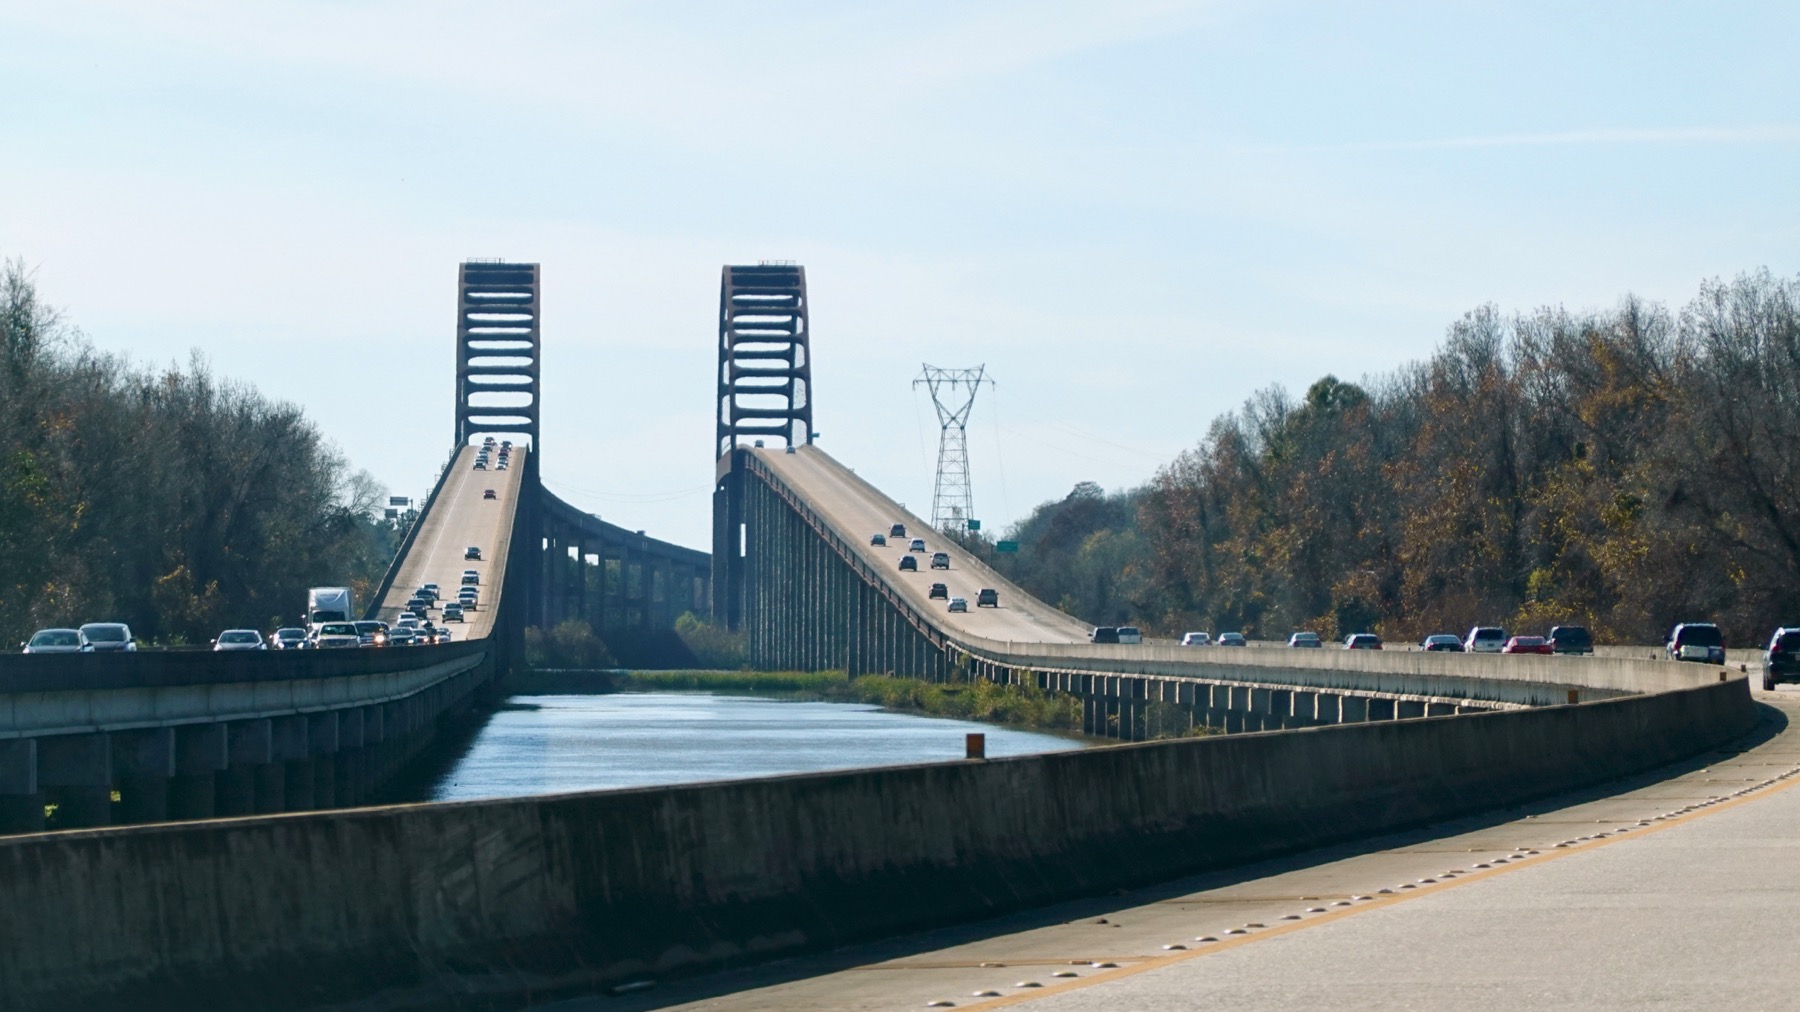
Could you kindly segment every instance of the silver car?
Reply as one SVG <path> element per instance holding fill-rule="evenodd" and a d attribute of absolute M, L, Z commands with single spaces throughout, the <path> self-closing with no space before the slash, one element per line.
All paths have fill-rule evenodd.
<path fill-rule="evenodd" d="M 137 645 L 128 625 L 121 623 L 88 623 L 81 626 L 79 630 L 91 645 L 94 652 L 136 652 Z"/>
<path fill-rule="evenodd" d="M 233 629 L 223 631 L 213 642 L 214 651 L 228 652 L 239 651 L 258 651 L 265 650 L 266 646 L 260 633 L 253 629 Z"/>
<path fill-rule="evenodd" d="M 36 631 L 28 641 L 22 645 L 24 654 L 58 654 L 91 652 L 92 647 L 79 629 L 61 628 L 51 628 Z"/>

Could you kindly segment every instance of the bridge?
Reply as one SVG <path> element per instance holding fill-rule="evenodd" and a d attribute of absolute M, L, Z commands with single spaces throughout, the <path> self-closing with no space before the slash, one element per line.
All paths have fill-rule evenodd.
<path fill-rule="evenodd" d="M 0 904 L 15 912 L 66 905 L 95 914 L 56 925 L 0 916 L 0 989 L 27 1007 L 241 999 L 279 981 L 279 1006 L 349 1000 L 383 992 L 424 1004 L 448 994 L 517 995 L 612 987 L 986 917 L 1461 817 L 1642 773 L 1733 741 L 1751 730 L 1758 712 L 1741 671 L 1638 660 L 1089 645 L 1083 625 L 1031 597 L 817 447 L 805 269 L 781 263 L 723 268 L 719 313 L 713 552 L 699 553 L 609 525 L 549 495 L 538 480 L 539 287 L 536 265 L 470 262 L 459 273 L 454 453 L 370 607 L 391 616 L 418 582 L 454 585 L 474 567 L 484 594 L 461 643 L 414 650 L 0 659 L 0 793 L 9 829 L 33 831 L 47 801 L 59 805 L 58 825 L 162 824 L 0 839 Z M 525 628 L 579 616 L 600 629 L 657 631 L 698 608 L 745 636 L 753 666 L 1021 683 L 1076 695 L 1088 733 L 1141 744 L 1055 755 L 557 797 L 277 814 L 361 802 L 426 747 L 443 717 L 502 694 Z M 896 523 L 949 557 L 948 570 L 901 571 L 904 542 L 870 543 Z M 491 433 L 519 446 L 507 471 L 476 470 L 472 447 Z M 964 598 L 995 588 L 1000 606 L 952 613 L 926 590 L 935 581 Z M 1203 724 L 1226 734 L 1157 741 Z"/>

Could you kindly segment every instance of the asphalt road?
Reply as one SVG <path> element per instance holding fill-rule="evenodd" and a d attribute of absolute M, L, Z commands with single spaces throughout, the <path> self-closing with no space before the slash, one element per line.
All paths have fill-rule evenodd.
<path fill-rule="evenodd" d="M 459 453 L 390 590 L 381 603 L 378 618 L 393 623 L 414 591 L 428 581 L 440 584 L 441 602 L 455 600 L 464 569 L 475 569 L 481 577 L 478 609 L 467 613 L 464 624 L 448 623 L 457 640 L 484 637 L 490 633 L 500 590 L 497 578 L 504 570 L 524 466 L 524 449 L 515 446 L 507 471 L 474 470 L 475 448 L 465 446 Z M 468 546 L 481 548 L 481 561 L 465 561 L 464 554 Z M 484 490 L 496 490 L 495 500 L 484 500 Z M 430 616 L 434 622 L 441 622 L 441 611 Z"/>
<path fill-rule="evenodd" d="M 640 995 L 567 1001 L 561 1010 L 846 1010 L 1027 1007 L 1049 1011 L 1276 1007 L 1423 1009 L 1782 1007 L 1800 1006 L 1800 963 L 1788 954 L 1800 926 L 1800 790 L 1800 732 L 1787 724 L 1800 715 L 1800 689 L 1756 695 L 1768 704 L 1762 728 L 1739 745 L 1645 777 L 1511 811 L 1202 877 L 1132 894 L 1032 911 L 1007 918 L 668 985 Z"/>

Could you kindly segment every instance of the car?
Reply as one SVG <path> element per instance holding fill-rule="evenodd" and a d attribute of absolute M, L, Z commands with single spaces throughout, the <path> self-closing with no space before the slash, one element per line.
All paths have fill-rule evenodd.
<path fill-rule="evenodd" d="M 1502 654 L 1553 654 L 1553 648 L 1549 641 L 1542 636 L 1528 635 L 1517 635 L 1510 637 L 1502 649 Z"/>
<path fill-rule="evenodd" d="M 1247 647 L 1247 638 L 1241 632 L 1221 632 L 1218 637 L 1217 646 L 1224 647 Z"/>
<path fill-rule="evenodd" d="M 1714 623 L 1681 623 L 1674 627 L 1665 646 L 1666 654 L 1670 659 L 1722 664 L 1725 659 L 1725 649 L 1722 631 Z"/>
<path fill-rule="evenodd" d="M 938 552 L 933 554 L 930 564 L 930 568 L 948 570 L 950 567 L 950 558 L 947 552 Z"/>
<path fill-rule="evenodd" d="M 982 588 L 977 594 L 977 607 L 990 607 L 999 608 L 999 601 L 997 589 L 991 588 Z"/>
<path fill-rule="evenodd" d="M 477 546 L 468 546 L 465 550 L 464 561 L 479 561 L 481 558 L 481 549 Z"/>
<path fill-rule="evenodd" d="M 417 630 L 411 627 L 394 628 L 390 633 L 388 645 L 394 647 L 418 645 L 421 641 Z"/>
<path fill-rule="evenodd" d="M 931 584 L 928 591 L 928 599 L 947 599 L 949 597 L 946 584 L 939 582 Z"/>
<path fill-rule="evenodd" d="M 464 570 L 461 576 L 461 585 L 468 586 L 479 585 L 480 580 L 478 571 L 472 570 Z"/>
<path fill-rule="evenodd" d="M 453 637 L 452 630 L 446 628 L 438 629 L 435 639 L 435 643 L 440 644 L 447 644 L 451 642 Z"/>
<path fill-rule="evenodd" d="M 1184 634 L 1181 641 L 1181 645 L 1186 646 L 1206 647 L 1211 645 L 1211 637 L 1209 633 L 1204 631 L 1191 631 Z"/>
<path fill-rule="evenodd" d="M 1370 633 L 1359 633 L 1346 636 L 1343 647 L 1347 650 L 1383 650 L 1382 642 L 1378 635 Z"/>
<path fill-rule="evenodd" d="M 496 470 L 503 471 L 508 470 L 508 465 L 505 460 L 501 460 L 497 466 Z"/>
<path fill-rule="evenodd" d="M 212 642 L 213 650 L 221 652 L 242 651 L 261 651 L 267 648 L 260 633 L 253 629 L 230 629 L 222 632 Z"/>
<path fill-rule="evenodd" d="M 435 601 L 441 597 L 441 588 L 439 584 L 435 582 L 430 582 L 422 584 L 420 590 Z"/>
<path fill-rule="evenodd" d="M 356 629 L 362 646 L 382 647 L 387 645 L 389 626 L 384 622 L 369 620 L 352 622 Z"/>
<path fill-rule="evenodd" d="M 49 628 L 37 630 L 26 642 L 20 644 L 25 654 L 59 654 L 92 652 L 92 646 L 79 629 L 63 628 Z"/>
<path fill-rule="evenodd" d="M 458 603 L 465 612 L 469 611 L 476 610 L 478 602 L 478 595 L 471 593 L 459 595 Z"/>
<path fill-rule="evenodd" d="M 906 538 L 906 528 L 904 524 L 898 523 L 893 523 L 889 531 L 888 537 L 895 538 Z"/>
<path fill-rule="evenodd" d="M 923 553 L 927 551 L 927 547 L 923 538 L 914 538 L 909 541 L 908 551 L 918 553 Z"/>
<path fill-rule="evenodd" d="M 485 500 L 493 500 L 497 498 L 497 494 L 495 489 L 490 488 L 484 489 L 483 498 Z"/>
<path fill-rule="evenodd" d="M 271 649 L 281 650 L 294 649 L 310 649 L 311 644 L 304 629 L 296 627 L 283 627 L 276 629 L 269 639 Z"/>
<path fill-rule="evenodd" d="M 1780 682 L 1800 681 L 1800 627 L 1780 627 L 1772 634 L 1763 655 L 1762 664 L 1762 688 L 1766 691 L 1773 691 Z"/>
<path fill-rule="evenodd" d="M 404 613 L 395 620 L 394 628 L 415 628 L 419 626 L 422 621 L 420 617 L 411 613 Z"/>
<path fill-rule="evenodd" d="M 1136 627 L 1128 626 L 1121 626 L 1117 628 L 1118 643 L 1123 644 L 1141 644 L 1142 640 L 1141 630 Z"/>
<path fill-rule="evenodd" d="M 965 613 L 968 611 L 968 604 L 966 599 L 962 597 L 954 597 L 949 600 L 947 610 L 952 613 L 960 612 Z"/>
<path fill-rule="evenodd" d="M 445 606 L 443 610 L 443 620 L 447 622 L 450 621 L 462 622 L 465 620 L 463 610 L 460 604 L 451 603 Z"/>
<path fill-rule="evenodd" d="M 1432 634 L 1424 638 L 1420 644 L 1422 650 L 1430 652 L 1463 652 L 1463 642 L 1453 634 Z"/>
<path fill-rule="evenodd" d="M 1592 636 L 1585 626 L 1553 626 L 1547 637 L 1556 654 L 1590 655 L 1594 653 Z"/>
<path fill-rule="evenodd" d="M 1118 627 L 1095 627 L 1090 634 L 1090 642 L 1097 644 L 1115 644 L 1119 643 Z"/>
<path fill-rule="evenodd" d="M 1323 648 L 1322 638 L 1316 633 L 1308 631 L 1301 631 L 1290 634 L 1287 644 L 1290 648 Z"/>
<path fill-rule="evenodd" d="M 481 460 L 476 460 L 473 466 L 473 470 L 487 470 L 487 466 L 485 462 Z"/>
<path fill-rule="evenodd" d="M 1501 627 L 1482 627 L 1472 627 L 1463 642 L 1464 651 L 1470 653 L 1498 653 L 1502 651 L 1508 639 L 1508 633 Z"/>
<path fill-rule="evenodd" d="M 431 602 L 430 599 L 416 596 L 406 602 L 405 610 L 421 616 L 425 615 L 429 610 Z"/>
<path fill-rule="evenodd" d="M 899 561 L 899 570 L 907 572 L 917 572 L 917 559 L 910 555 L 902 557 Z"/>
<path fill-rule="evenodd" d="M 876 533 L 871 536 L 869 544 L 875 547 L 885 547 L 887 543 L 886 536 L 880 533 Z"/>
<path fill-rule="evenodd" d="M 138 648 L 129 626 L 122 623 L 108 623 L 85 623 L 78 629 L 92 646 L 92 652 L 135 652 Z"/>

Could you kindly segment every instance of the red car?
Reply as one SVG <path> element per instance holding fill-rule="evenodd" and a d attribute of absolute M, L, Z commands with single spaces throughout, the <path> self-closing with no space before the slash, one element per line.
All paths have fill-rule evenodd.
<path fill-rule="evenodd" d="M 1554 653 L 1553 645 L 1545 638 L 1540 636 L 1519 635 L 1511 637 L 1504 646 L 1501 652 L 1505 654 L 1542 654 L 1549 655 Z"/>

